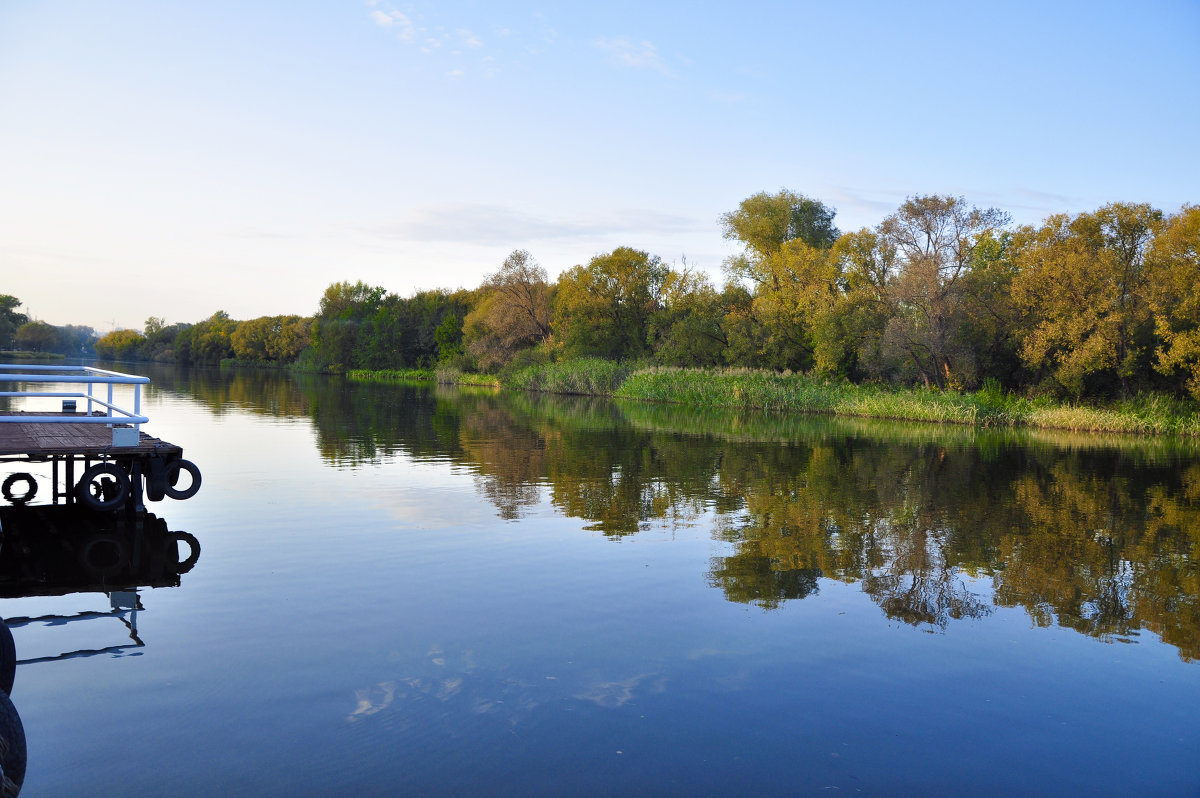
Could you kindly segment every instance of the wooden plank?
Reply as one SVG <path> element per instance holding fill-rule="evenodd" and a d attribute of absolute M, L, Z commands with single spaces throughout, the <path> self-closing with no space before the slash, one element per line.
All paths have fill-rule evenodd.
<path fill-rule="evenodd" d="M 112 429 L 104 424 L 2 422 L 0 426 L 0 456 L 22 456 L 36 458 L 52 455 L 73 455 L 82 456 L 148 454 L 157 451 L 164 454 L 182 453 L 182 448 L 141 432 L 139 444 L 133 447 L 112 447 Z M 36 415 L 83 416 L 83 413 L 37 413 Z M 27 412 L 5 412 L 5 416 L 35 415 Z"/>

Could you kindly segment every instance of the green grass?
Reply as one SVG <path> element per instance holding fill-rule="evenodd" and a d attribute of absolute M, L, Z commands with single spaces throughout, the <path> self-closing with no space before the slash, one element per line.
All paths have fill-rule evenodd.
<path fill-rule="evenodd" d="M 407 383 L 417 381 L 433 381 L 436 373 L 427 369 L 392 369 L 376 370 L 357 369 L 346 372 L 346 377 L 355 382 Z"/>
<path fill-rule="evenodd" d="M 611 396 L 619 399 L 703 407 L 777 411 L 792 414 L 817 414 L 963 425 L 978 428 L 1023 427 L 1086 433 L 1109 433 L 1200 437 L 1200 410 L 1195 403 L 1152 394 L 1103 405 L 1056 402 L 1047 398 L 1031 399 L 1004 393 L 993 380 L 974 393 L 847 383 L 817 379 L 800 374 L 748 369 L 650 367 L 636 368 L 595 357 L 510 368 L 497 376 L 465 373 L 456 368 L 443 367 L 434 372 L 418 369 L 347 372 L 351 380 L 377 382 L 436 381 L 440 384 L 497 386 L 519 391 L 591 396 Z"/>
<path fill-rule="evenodd" d="M 861 386 L 848 383 L 819 380 L 796 374 L 744 369 L 702 369 L 648 368 L 634 372 L 615 394 L 618 398 L 681 403 L 706 406 L 764 409 L 795 413 L 816 413 L 990 426 L 1006 422 L 1003 411 L 970 395 L 914 389 L 900 390 L 878 386 Z"/>
<path fill-rule="evenodd" d="M 627 378 L 630 372 L 629 367 L 611 361 L 595 358 L 582 358 L 574 360 L 529 366 L 502 374 L 500 379 L 503 387 L 519 390 L 575 395 L 612 396 Z"/>

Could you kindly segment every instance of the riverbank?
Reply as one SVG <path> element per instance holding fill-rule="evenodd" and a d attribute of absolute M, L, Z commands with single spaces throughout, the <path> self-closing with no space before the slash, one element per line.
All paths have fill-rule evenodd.
<path fill-rule="evenodd" d="M 2 350 L 0 353 L 0 362 L 6 362 L 16 360 L 51 360 L 56 361 L 61 360 L 65 360 L 66 356 L 58 353 L 53 353 L 37 352 L 26 350 Z"/>
<path fill-rule="evenodd" d="M 1045 398 L 1032 399 L 1006 394 L 994 385 L 970 393 L 825 381 L 798 374 L 741 369 L 649 367 L 636 369 L 609 361 L 591 358 L 525 367 L 496 377 L 439 370 L 438 382 L 493 385 L 511 390 L 611 397 L 619 399 L 688 405 L 929 422 L 987 427 L 1026 427 L 1074 431 L 1165 435 L 1200 436 L 1200 412 L 1194 403 L 1159 395 L 1146 395 L 1102 405 L 1063 402 Z M 402 372 L 355 372 L 347 376 L 360 381 L 403 381 L 433 378 Z"/>

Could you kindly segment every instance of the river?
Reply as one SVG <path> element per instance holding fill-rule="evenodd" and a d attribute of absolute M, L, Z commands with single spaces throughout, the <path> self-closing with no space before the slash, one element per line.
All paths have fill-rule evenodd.
<path fill-rule="evenodd" d="M 129 610 L 104 593 L 0 599 L 3 617 L 29 619 L 13 628 L 19 662 L 12 696 L 29 740 L 25 795 L 606 795 L 1065 795 L 1197 795 L 1200 779 L 1200 453 L 1187 443 L 738 413 L 467 389 L 373 385 L 287 373 L 123 366 L 153 379 L 144 399 L 148 433 L 181 445 L 204 474 L 195 498 L 148 505 L 168 526 L 200 540 L 200 560 L 172 586 L 143 588 Z"/>

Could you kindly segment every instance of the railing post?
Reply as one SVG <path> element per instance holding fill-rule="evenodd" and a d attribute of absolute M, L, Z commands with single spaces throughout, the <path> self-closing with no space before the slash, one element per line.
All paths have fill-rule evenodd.
<path fill-rule="evenodd" d="M 141 384 L 135 384 L 134 387 L 135 394 L 134 399 L 134 416 L 141 416 Z M 134 429 L 140 430 L 140 423 L 133 424 Z"/>
<path fill-rule="evenodd" d="M 87 414 L 90 417 L 93 411 L 93 406 L 92 402 L 94 382 L 88 381 L 88 391 Z"/>

